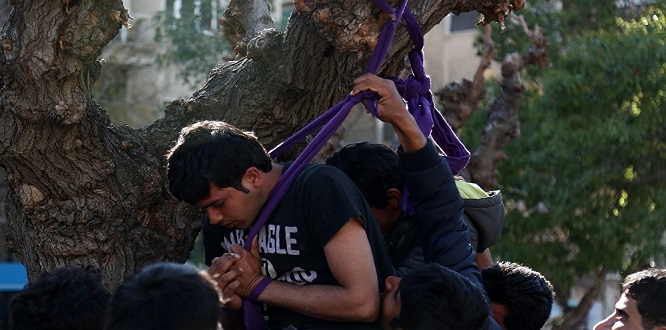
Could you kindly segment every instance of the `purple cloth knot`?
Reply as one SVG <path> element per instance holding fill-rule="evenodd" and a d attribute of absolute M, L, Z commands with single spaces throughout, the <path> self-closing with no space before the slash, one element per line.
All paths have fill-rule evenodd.
<path fill-rule="evenodd" d="M 403 79 L 395 77 L 388 78 L 393 81 L 399 94 L 406 100 L 409 100 L 413 98 L 421 95 L 422 91 L 422 84 L 414 78 L 413 74 L 410 74 L 407 79 Z"/>
<path fill-rule="evenodd" d="M 426 74 L 420 82 L 421 86 L 421 92 L 422 90 L 424 94 L 430 92 L 431 86 L 431 81 L 430 76 L 427 75 Z"/>
<path fill-rule="evenodd" d="M 420 82 L 415 79 L 410 77 L 404 81 L 405 89 L 405 94 L 403 94 L 404 99 L 409 99 L 413 98 L 418 97 L 423 93 L 422 85 L 421 82 Z"/>
<path fill-rule="evenodd" d="M 408 105 L 408 110 L 412 115 L 417 123 L 423 135 L 427 137 L 430 136 L 433 128 L 434 122 L 430 108 L 430 103 L 426 99 L 422 97 L 417 96 L 407 101 Z"/>

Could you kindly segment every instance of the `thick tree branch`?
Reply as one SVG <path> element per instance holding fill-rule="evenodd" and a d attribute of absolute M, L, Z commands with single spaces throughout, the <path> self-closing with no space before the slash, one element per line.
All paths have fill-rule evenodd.
<path fill-rule="evenodd" d="M 520 125 L 518 115 L 518 103 L 524 92 L 524 88 L 520 76 L 526 65 L 532 64 L 540 66 L 548 64 L 547 53 L 547 43 L 541 32 L 540 28 L 536 27 L 529 35 L 533 43 L 527 52 L 523 55 L 512 53 L 506 56 L 501 65 L 502 80 L 500 82 L 502 92 L 492 100 L 488 108 L 486 124 L 483 129 L 479 146 L 473 153 L 467 169 L 472 181 L 487 189 L 497 188 L 497 178 L 498 174 L 497 167 L 498 162 L 506 157 L 503 150 L 509 144 L 520 134 Z"/>
<path fill-rule="evenodd" d="M 167 190 L 163 154 L 173 144 L 180 129 L 187 124 L 201 119 L 220 119 L 254 131 L 269 146 L 281 141 L 344 97 L 349 92 L 354 78 L 361 74 L 374 44 L 365 34 L 380 26 L 377 10 L 364 19 L 344 10 L 329 10 L 329 18 L 313 12 L 309 15 L 293 15 L 287 33 L 261 35 L 263 31 L 271 31 L 272 23 L 263 18 L 266 10 L 264 1 L 235 1 L 229 15 L 239 20 L 231 25 L 243 35 L 247 56 L 238 61 L 224 63 L 213 70 L 205 85 L 189 99 L 174 101 L 166 108 L 164 117 L 149 127 L 137 130 L 110 125 L 105 112 L 93 101 L 91 87 L 99 71 L 99 64 L 95 62 L 105 44 L 114 38 L 129 18 L 121 0 L 73 1 L 24 0 L 15 2 L 15 7 L 0 35 L 0 74 L 3 84 L 0 91 L 0 165 L 6 169 L 10 190 L 7 200 L 9 244 L 26 266 L 32 279 L 42 271 L 70 263 L 93 263 L 101 266 L 112 288 L 143 265 L 162 260 L 185 261 L 201 225 L 200 212 L 172 198 Z M 463 0 L 422 0 L 410 2 L 410 8 L 426 33 Z M 402 28 L 396 36 L 380 74 L 396 75 L 412 43 Z M 316 1 L 312 4 L 327 4 L 328 8 L 358 8 L 353 0 Z M 366 24 L 354 31 L 326 32 L 334 21 L 342 27 L 344 22 Z M 350 52 L 360 39 L 365 48 Z M 500 9 L 506 1 L 488 0 Z M 321 35 L 334 36 L 328 40 Z"/>
<path fill-rule="evenodd" d="M 525 4 L 526 0 L 512 0 L 510 1 L 463 1 L 457 2 L 455 7 L 452 8 L 452 12 L 457 15 L 460 13 L 470 11 L 477 11 L 484 16 L 478 24 L 485 25 L 495 21 L 499 23 L 503 31 L 505 27 L 505 18 L 513 11 L 521 10 Z"/>
<path fill-rule="evenodd" d="M 373 50 L 378 38 L 381 28 L 387 19 L 393 19 L 386 12 L 380 11 L 369 1 L 356 1 L 352 0 L 338 1 L 322 1 L 294 0 L 296 10 L 301 14 L 311 18 L 319 27 L 318 32 L 340 52 L 369 52 Z"/>

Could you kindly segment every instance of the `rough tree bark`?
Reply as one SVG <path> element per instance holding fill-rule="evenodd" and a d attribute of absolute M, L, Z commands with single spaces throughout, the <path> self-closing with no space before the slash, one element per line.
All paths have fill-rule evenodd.
<path fill-rule="evenodd" d="M 0 165 L 6 169 L 10 192 L 7 198 L 8 243 L 26 267 L 31 279 L 40 273 L 64 264 L 93 263 L 102 267 L 111 288 L 119 285 L 123 279 L 144 265 L 161 260 L 185 261 L 200 227 L 200 212 L 171 198 L 165 183 L 164 154 L 185 124 L 204 119 L 226 120 L 242 128 L 255 131 L 268 147 L 281 141 L 341 99 L 350 89 L 352 80 L 361 73 L 368 59 L 384 16 L 369 1 L 343 0 L 297 1 L 297 8 L 304 14 L 293 16 L 287 33 L 274 32 L 270 21 L 241 19 L 262 12 L 264 4 L 254 1 L 232 1 L 228 15 L 238 17 L 234 30 L 243 34 L 245 57 L 216 66 L 203 87 L 186 100 L 176 100 L 166 107 L 164 117 L 143 130 L 111 125 L 105 112 L 92 98 L 91 87 L 102 68 L 97 59 L 102 49 L 130 19 L 120 0 L 25 0 L 9 2 L 15 7 L 0 35 L 2 50 L 0 57 Z M 459 0 L 423 0 L 410 2 L 410 7 L 426 32 L 450 12 L 476 10 L 502 20 L 510 3 L 506 0 L 471 1 Z M 382 72 L 396 74 L 410 45 L 407 34 L 399 31 Z"/>

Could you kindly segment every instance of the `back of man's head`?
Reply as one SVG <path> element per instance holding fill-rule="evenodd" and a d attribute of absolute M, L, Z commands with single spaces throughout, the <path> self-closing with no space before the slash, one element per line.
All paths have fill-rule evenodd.
<path fill-rule="evenodd" d="M 56 329 L 79 330 L 90 330 L 103 329 L 105 313 L 111 293 L 103 286 L 103 277 L 99 269 L 92 266 L 82 266 L 65 266 L 43 274 L 35 281 L 28 283 L 23 290 L 14 297 L 10 304 L 10 328 L 14 330 Z"/>
<path fill-rule="evenodd" d="M 495 320 L 509 330 L 540 330 L 550 316 L 554 294 L 552 286 L 548 280 L 538 272 L 519 264 L 511 262 L 501 262 L 482 270 L 483 283 L 491 303 L 503 306 L 508 310 L 504 320 Z"/>
<path fill-rule="evenodd" d="M 399 170 L 399 160 L 395 151 L 386 145 L 380 144 L 374 144 L 366 142 L 361 142 L 348 145 L 332 155 L 326 160 L 326 164 L 339 168 L 350 178 L 359 189 L 371 207 L 380 209 L 385 208 L 388 204 L 387 192 L 391 187 L 402 191 L 403 187 L 403 182 Z"/>
<path fill-rule="evenodd" d="M 644 329 L 652 329 L 658 326 L 666 326 L 666 269 L 650 268 L 628 275 L 625 279 L 622 285 L 623 290 L 628 296 L 636 301 L 638 311 L 642 318 L 642 325 Z"/>
<path fill-rule="evenodd" d="M 483 329 L 488 323 L 490 315 L 488 305 L 480 288 L 458 273 L 436 263 L 431 263 L 414 269 L 402 279 L 399 285 L 401 304 L 400 319 L 396 325 L 403 329 L 413 330 L 440 329 Z"/>
<path fill-rule="evenodd" d="M 219 294 L 215 284 L 205 272 L 199 270 L 192 266 L 173 263 L 158 263 L 144 268 L 127 279 L 116 291 L 110 301 L 105 330 L 153 329 L 158 330 L 213 330 L 217 329 L 221 309 Z"/>
<path fill-rule="evenodd" d="M 255 167 L 264 172 L 269 172 L 272 167 L 272 162 L 265 149 L 251 132 L 246 132 L 224 122 L 218 121 L 202 121 L 190 125 L 182 129 L 177 143 L 167 154 L 167 173 L 170 191 L 174 197 L 193 205 L 207 197 L 210 192 L 210 183 L 214 183 L 219 188 L 232 187 L 241 191 L 245 191 L 241 184 L 241 179 L 246 170 L 251 167 Z"/>

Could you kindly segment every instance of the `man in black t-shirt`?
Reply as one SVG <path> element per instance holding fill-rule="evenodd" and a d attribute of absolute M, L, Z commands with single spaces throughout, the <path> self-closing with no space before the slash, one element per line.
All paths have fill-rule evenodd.
<path fill-rule="evenodd" d="M 388 254 L 379 229 L 367 204 L 352 182 L 338 169 L 321 165 L 309 165 L 298 176 L 266 223 L 260 230 L 251 253 L 242 248 L 250 228 L 288 165 L 273 163 L 263 147 L 253 135 L 223 122 L 203 121 L 182 129 L 178 142 L 168 155 L 168 173 L 170 189 L 175 197 L 206 211 L 210 224 L 206 224 L 207 261 L 211 263 L 209 273 L 217 280 L 223 296 L 224 307 L 235 312 L 241 308 L 241 297 L 265 304 L 265 314 L 270 328 L 280 329 L 292 326 L 297 328 L 354 329 L 378 329 L 379 291 L 384 279 L 393 273 Z"/>

